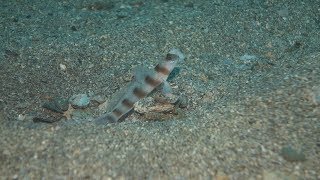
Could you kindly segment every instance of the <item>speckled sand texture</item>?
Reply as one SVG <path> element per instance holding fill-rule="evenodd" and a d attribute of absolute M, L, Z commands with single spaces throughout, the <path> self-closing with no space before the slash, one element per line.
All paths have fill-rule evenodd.
<path fill-rule="evenodd" d="M 192 0 L 178 1 L 169 0 L 137 1 L 121 0 L 91 1 L 22 0 L 18 1 L 4 1 L 0 3 L 0 84 L 0 179 L 104 179 L 111 178 L 146 179 L 320 179 L 320 1 L 232 0 L 223 1 L 215 0 Z M 142 65 L 151 68 L 173 47 L 181 49 L 186 56 L 186 61 L 178 66 L 179 73 L 169 81 L 176 95 L 187 97 L 186 108 L 179 108 L 175 114 L 157 114 L 153 120 L 148 121 L 138 113 L 134 113 L 121 123 L 95 127 L 91 120 L 103 113 L 103 106 L 123 87 L 132 79 L 132 72 L 136 66 Z M 44 103 L 57 98 L 68 98 L 78 94 L 87 94 L 91 100 L 89 105 L 80 109 L 69 108 L 64 114 L 54 113 L 41 107 Z M 58 121 L 52 123 L 34 122 L 32 118 L 45 114 Z"/>

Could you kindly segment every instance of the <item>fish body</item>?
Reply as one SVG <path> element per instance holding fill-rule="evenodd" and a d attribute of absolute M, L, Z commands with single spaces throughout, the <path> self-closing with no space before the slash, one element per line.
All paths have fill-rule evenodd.
<path fill-rule="evenodd" d="M 169 75 L 179 61 L 183 61 L 185 57 L 183 53 L 179 49 L 175 49 L 175 48 L 170 50 L 164 59 L 156 65 L 154 69 L 150 69 L 141 67 L 135 69 L 134 78 L 128 87 L 128 88 L 124 94 L 115 105 L 110 112 L 104 114 L 96 119 L 96 124 L 101 124 L 114 123 L 125 117 L 133 108 L 136 102 L 150 94 L 153 90 L 161 85 L 163 86 L 163 93 L 170 93 L 171 88 L 167 81 L 166 81 Z"/>

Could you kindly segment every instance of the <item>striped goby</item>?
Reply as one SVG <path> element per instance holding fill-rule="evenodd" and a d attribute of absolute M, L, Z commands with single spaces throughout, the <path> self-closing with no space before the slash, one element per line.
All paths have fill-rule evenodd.
<path fill-rule="evenodd" d="M 166 80 L 171 72 L 179 61 L 183 61 L 185 57 L 183 53 L 179 49 L 171 49 L 164 59 L 152 70 L 145 68 L 141 67 L 136 69 L 134 75 L 134 79 L 130 84 L 126 92 L 119 100 L 113 108 L 111 112 L 102 115 L 95 120 L 96 124 L 104 124 L 117 122 L 125 117 L 133 108 L 135 103 L 149 94 L 156 88 L 162 85 L 164 93 L 168 93 L 171 89 L 170 86 Z"/>

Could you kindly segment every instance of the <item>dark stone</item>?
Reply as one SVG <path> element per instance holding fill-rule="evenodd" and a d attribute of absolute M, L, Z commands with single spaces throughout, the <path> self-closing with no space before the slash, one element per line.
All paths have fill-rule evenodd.
<path fill-rule="evenodd" d="M 281 151 L 280 155 L 286 160 L 292 162 L 303 161 L 307 160 L 306 159 L 305 155 L 301 152 L 299 152 L 294 149 L 290 146 L 286 146 L 281 149 Z"/>
<path fill-rule="evenodd" d="M 63 112 L 68 110 L 68 108 L 69 104 L 67 99 L 60 98 L 56 98 L 49 102 L 45 102 L 42 107 L 52 111 L 54 112 L 63 113 Z"/>

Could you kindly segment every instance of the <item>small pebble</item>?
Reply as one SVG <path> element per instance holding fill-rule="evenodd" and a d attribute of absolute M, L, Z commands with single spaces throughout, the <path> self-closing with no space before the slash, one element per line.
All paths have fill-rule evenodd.
<path fill-rule="evenodd" d="M 67 110 L 68 110 L 68 100 L 63 98 L 54 98 L 52 101 L 46 102 L 42 105 L 42 107 L 50 110 L 55 112 L 62 113 Z"/>
<path fill-rule="evenodd" d="M 78 95 L 73 95 L 69 100 L 70 104 L 75 107 L 80 108 L 85 108 L 90 102 L 90 101 L 89 97 L 85 94 L 76 94 Z"/>
<path fill-rule="evenodd" d="M 25 119 L 25 115 L 21 114 L 19 114 L 17 119 L 20 121 L 26 120 Z"/>
<path fill-rule="evenodd" d="M 252 61 L 253 60 L 257 59 L 258 58 L 254 55 L 250 55 L 246 54 L 242 56 L 241 55 L 240 60 L 244 61 L 244 63 L 248 63 Z"/>
<path fill-rule="evenodd" d="M 281 151 L 280 155 L 286 160 L 290 162 L 303 161 L 307 160 L 306 159 L 305 155 L 301 152 L 298 152 L 290 146 L 286 146 L 281 149 Z"/>
<path fill-rule="evenodd" d="M 94 95 L 96 96 L 92 96 L 91 99 L 93 101 L 95 101 L 99 103 L 100 104 L 104 103 L 106 100 L 103 96 L 99 95 Z"/>
<path fill-rule="evenodd" d="M 66 69 L 66 65 L 62 64 L 59 64 L 60 68 L 60 70 L 65 71 Z"/>

